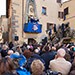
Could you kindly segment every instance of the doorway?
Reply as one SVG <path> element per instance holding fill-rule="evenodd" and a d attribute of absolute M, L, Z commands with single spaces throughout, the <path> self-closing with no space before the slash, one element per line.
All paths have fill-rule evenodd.
<path fill-rule="evenodd" d="M 31 45 L 36 43 L 36 40 L 32 38 L 29 38 L 28 40 L 28 44 Z"/>

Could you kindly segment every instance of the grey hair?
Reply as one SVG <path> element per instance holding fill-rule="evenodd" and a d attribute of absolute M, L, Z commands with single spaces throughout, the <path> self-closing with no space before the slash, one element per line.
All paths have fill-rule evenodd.
<path fill-rule="evenodd" d="M 63 57 L 65 56 L 66 52 L 63 48 L 61 48 L 56 52 L 59 53 L 60 56 Z"/>

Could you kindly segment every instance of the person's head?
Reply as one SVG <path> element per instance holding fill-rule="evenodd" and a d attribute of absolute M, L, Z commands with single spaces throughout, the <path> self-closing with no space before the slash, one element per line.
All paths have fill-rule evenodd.
<path fill-rule="evenodd" d="M 46 45 L 44 49 L 46 50 L 44 51 L 49 51 L 49 47 L 47 46 Z"/>
<path fill-rule="evenodd" d="M 14 46 L 13 42 L 10 42 L 9 44 L 9 48 L 12 49 Z"/>
<path fill-rule="evenodd" d="M 7 45 L 3 45 L 2 48 L 3 50 L 7 50 L 8 46 Z"/>
<path fill-rule="evenodd" d="M 34 52 L 35 53 L 39 54 L 39 50 L 37 49 L 35 49 Z"/>
<path fill-rule="evenodd" d="M 18 47 L 17 45 L 16 50 L 20 50 L 21 49 L 19 45 Z"/>
<path fill-rule="evenodd" d="M 60 48 L 57 52 L 57 56 L 60 57 L 64 57 L 66 53 L 66 51 L 62 48 Z"/>
<path fill-rule="evenodd" d="M 27 45 L 27 48 L 30 49 L 30 45 Z"/>
<path fill-rule="evenodd" d="M 9 50 L 8 53 L 9 56 L 13 54 L 14 54 L 13 50 Z"/>
<path fill-rule="evenodd" d="M 42 45 L 41 43 L 36 46 L 41 49 Z"/>
<path fill-rule="evenodd" d="M 56 51 L 56 47 L 53 46 L 51 50 L 54 51 Z"/>
<path fill-rule="evenodd" d="M 0 62 L 0 75 L 4 73 L 9 73 L 13 71 L 11 70 L 14 70 L 13 62 L 12 61 L 9 57 L 4 57 L 6 58 L 2 58 Z"/>
<path fill-rule="evenodd" d="M 29 50 L 25 50 L 23 54 L 26 58 L 27 59 L 29 59 L 30 58 L 32 54 Z"/>
<path fill-rule="evenodd" d="M 27 45 L 24 41 L 23 46 L 27 47 Z"/>
<path fill-rule="evenodd" d="M 71 45 L 70 50 L 73 51 L 74 46 L 72 46 Z"/>
<path fill-rule="evenodd" d="M 20 55 L 19 52 L 15 52 L 14 54 L 16 55 Z"/>
<path fill-rule="evenodd" d="M 69 53 L 66 53 L 64 57 L 67 61 L 71 62 L 71 57 Z"/>
<path fill-rule="evenodd" d="M 38 74 L 39 75 L 40 74 L 44 71 L 44 67 L 45 68 L 43 63 L 39 60 L 34 60 L 31 65 L 31 69 L 33 74 L 37 75 Z"/>

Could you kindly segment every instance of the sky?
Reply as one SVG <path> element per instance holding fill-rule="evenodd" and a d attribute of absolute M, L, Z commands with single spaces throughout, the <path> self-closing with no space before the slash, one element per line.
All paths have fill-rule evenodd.
<path fill-rule="evenodd" d="M 0 0 L 0 18 L 1 16 L 2 15 L 6 15 L 6 0 Z"/>

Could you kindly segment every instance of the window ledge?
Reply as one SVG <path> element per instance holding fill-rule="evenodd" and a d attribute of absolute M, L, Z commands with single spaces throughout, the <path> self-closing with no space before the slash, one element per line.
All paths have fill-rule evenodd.
<path fill-rule="evenodd" d="M 42 13 L 41 14 L 42 16 L 49 16 L 47 14 L 45 15 Z"/>

